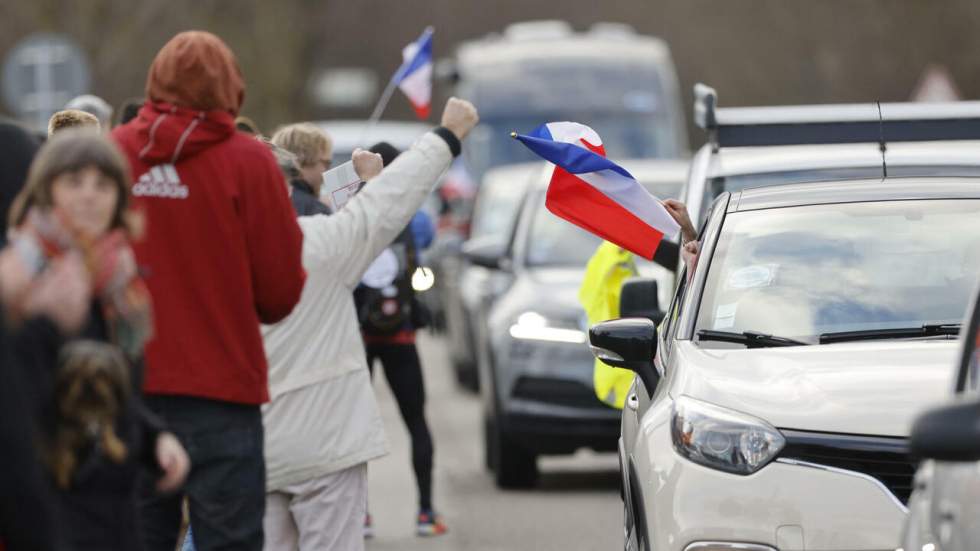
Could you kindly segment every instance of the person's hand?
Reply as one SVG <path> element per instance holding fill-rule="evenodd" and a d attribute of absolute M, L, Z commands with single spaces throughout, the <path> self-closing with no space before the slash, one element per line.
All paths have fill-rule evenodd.
<path fill-rule="evenodd" d="M 692 277 L 696 267 L 699 253 L 700 253 L 700 242 L 693 240 L 683 245 L 681 252 L 681 256 L 685 265 L 687 266 L 688 280 Z"/>
<path fill-rule="evenodd" d="M 358 176 L 361 180 L 366 182 L 380 174 L 383 168 L 383 161 L 381 155 L 358 148 L 352 153 L 352 159 L 355 171 Z"/>
<path fill-rule="evenodd" d="M 51 261 L 47 268 L 34 279 L 28 286 L 22 287 L 22 292 L 26 292 L 21 303 L 21 314 L 24 318 L 42 316 L 51 320 L 64 334 L 71 335 L 80 330 L 84 322 L 88 319 L 92 297 L 90 277 L 81 257 L 75 253 L 69 253 Z M 5 265 L 11 260 L 5 259 L 2 263 L 7 270 L 16 270 L 16 266 Z"/>
<path fill-rule="evenodd" d="M 172 433 L 164 432 L 158 436 L 156 443 L 156 459 L 164 474 L 158 481 L 156 487 L 160 493 L 170 493 L 179 489 L 185 481 L 190 469 L 190 460 L 185 450 L 177 438 Z"/>
<path fill-rule="evenodd" d="M 477 109 L 469 102 L 452 96 L 447 102 L 442 115 L 441 125 L 451 131 L 461 142 L 479 121 Z"/>
<path fill-rule="evenodd" d="M 671 199 L 661 201 L 667 211 L 671 216 L 680 225 L 682 236 L 683 244 L 697 239 L 697 233 L 692 224 L 686 205 L 680 201 Z"/>

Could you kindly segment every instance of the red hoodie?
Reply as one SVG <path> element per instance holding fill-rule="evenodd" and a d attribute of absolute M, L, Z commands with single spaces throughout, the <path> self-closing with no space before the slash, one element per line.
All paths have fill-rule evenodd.
<path fill-rule="evenodd" d="M 249 404 L 268 402 L 267 365 L 258 324 L 276 322 L 288 315 L 299 300 L 305 277 L 301 262 L 302 236 L 287 194 L 286 182 L 266 145 L 234 130 L 233 116 L 239 105 L 205 111 L 165 104 L 152 86 L 168 44 L 154 63 L 148 85 L 148 100 L 135 120 L 114 130 L 113 136 L 130 161 L 135 181 L 133 186 L 134 206 L 146 214 L 146 234 L 134 247 L 154 301 L 155 337 L 146 348 L 145 393 L 192 396 Z"/>

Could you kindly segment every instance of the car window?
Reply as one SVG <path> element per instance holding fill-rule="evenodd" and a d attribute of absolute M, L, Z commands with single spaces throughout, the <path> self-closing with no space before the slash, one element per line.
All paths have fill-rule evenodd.
<path fill-rule="evenodd" d="M 554 215 L 545 208 L 542 194 L 539 207 L 535 210 L 526 242 L 526 265 L 530 267 L 557 266 L 585 266 L 601 242 L 600 238 Z"/>
<path fill-rule="evenodd" d="M 544 192 L 532 193 L 528 207 L 536 210 L 531 214 L 530 229 L 526 238 L 526 264 L 530 267 L 559 266 L 586 266 L 602 239 L 552 214 L 545 206 L 546 196 Z M 663 183 L 641 182 L 645 189 L 660 199 L 678 198 L 681 183 Z M 655 277 L 659 280 L 669 280 L 668 272 L 650 261 L 636 256 L 638 272 L 645 277 Z M 668 296 L 669 290 L 661 296 Z"/>
<path fill-rule="evenodd" d="M 678 275 L 678 285 L 672 301 L 663 321 L 662 326 L 663 342 L 665 357 L 669 357 L 672 348 L 672 344 L 677 328 L 680 309 L 687 287 L 687 272 L 686 268 L 680 271 Z"/>
<path fill-rule="evenodd" d="M 498 237 L 502 243 L 507 239 L 518 214 L 520 205 L 525 195 L 525 186 L 517 183 L 508 181 L 484 185 L 475 204 L 470 237 L 475 238 Z"/>
<path fill-rule="evenodd" d="M 926 324 L 960 324 L 980 269 L 980 200 L 921 200 L 802 206 L 729 213 L 712 257 L 696 324 L 697 330 L 752 331 L 815 342 L 822 333 L 916 327 Z"/>

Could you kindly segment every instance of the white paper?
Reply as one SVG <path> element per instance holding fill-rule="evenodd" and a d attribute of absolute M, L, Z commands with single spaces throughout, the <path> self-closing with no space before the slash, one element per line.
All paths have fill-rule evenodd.
<path fill-rule="evenodd" d="M 719 305 L 716 309 L 715 318 L 713 329 L 716 330 L 728 329 L 734 327 L 737 308 L 737 303 Z"/>
<path fill-rule="evenodd" d="M 361 180 L 356 173 L 351 160 L 323 173 L 323 185 L 321 191 L 321 197 L 325 197 L 329 200 L 335 211 L 339 211 L 350 199 L 356 192 L 361 182 Z"/>

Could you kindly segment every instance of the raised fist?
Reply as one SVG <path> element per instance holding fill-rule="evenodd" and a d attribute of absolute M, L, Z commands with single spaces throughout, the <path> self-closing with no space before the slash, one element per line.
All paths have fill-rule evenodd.
<path fill-rule="evenodd" d="M 352 154 L 352 159 L 355 171 L 360 179 L 365 182 L 380 174 L 383 168 L 383 161 L 381 155 L 357 148 Z"/>
<path fill-rule="evenodd" d="M 447 102 L 442 115 L 441 125 L 451 131 L 462 141 L 479 121 L 478 113 L 475 107 L 468 101 L 452 97 Z"/>

